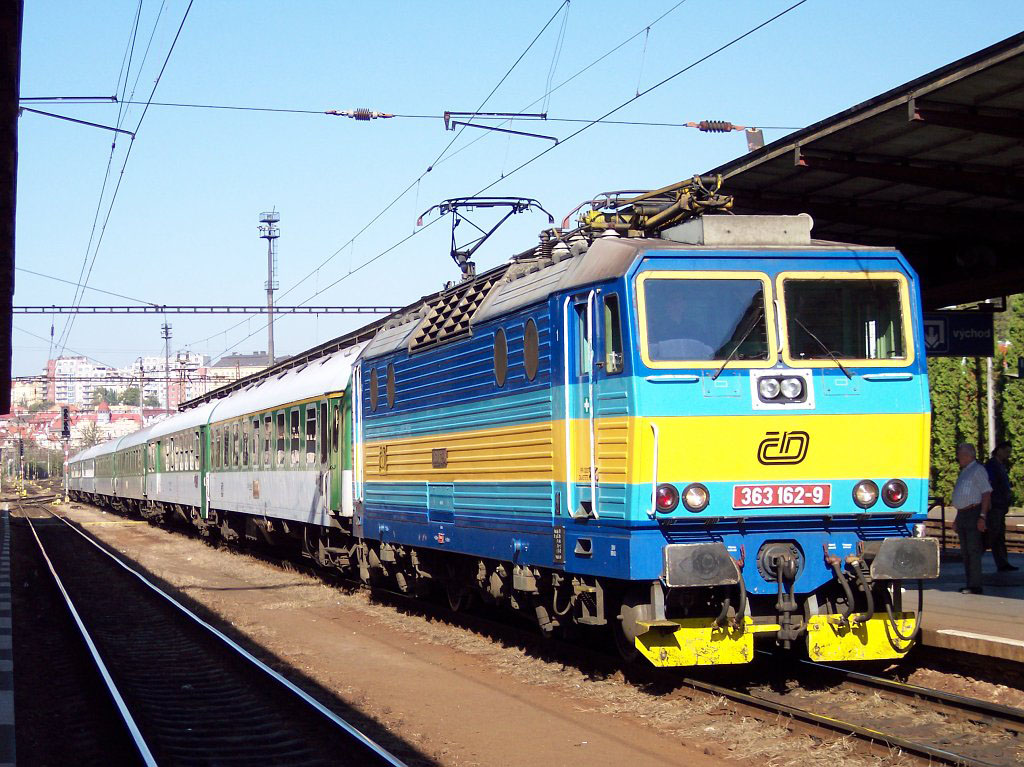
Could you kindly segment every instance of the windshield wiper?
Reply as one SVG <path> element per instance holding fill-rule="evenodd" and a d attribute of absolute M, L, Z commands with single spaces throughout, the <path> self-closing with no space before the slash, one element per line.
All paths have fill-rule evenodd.
<path fill-rule="evenodd" d="M 761 308 L 740 340 L 736 344 L 733 349 L 722 364 L 712 376 L 710 380 L 715 381 L 719 377 L 729 363 L 735 356 L 742 345 L 757 326 L 758 322 L 764 315 L 764 309 Z"/>
<path fill-rule="evenodd" d="M 800 319 L 794 316 L 791 319 L 801 327 L 807 334 L 810 338 L 816 342 L 835 363 L 848 379 L 852 380 L 852 376 L 842 364 L 833 352 L 812 332 L 806 326 Z"/>

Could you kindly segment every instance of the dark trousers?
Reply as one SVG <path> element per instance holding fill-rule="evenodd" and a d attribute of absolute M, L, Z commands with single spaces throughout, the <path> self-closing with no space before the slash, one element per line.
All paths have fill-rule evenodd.
<path fill-rule="evenodd" d="M 1005 567 L 1009 564 L 1005 539 L 1005 519 L 1008 512 L 1008 506 L 999 506 L 993 505 L 987 516 L 987 530 L 985 535 L 988 546 L 992 551 L 994 559 L 998 567 Z"/>
<path fill-rule="evenodd" d="M 966 574 L 967 586 L 971 588 L 982 588 L 982 557 L 984 550 L 984 534 L 978 530 L 978 522 L 980 515 L 980 506 L 957 511 L 954 525 L 960 541 L 960 547 Z"/>

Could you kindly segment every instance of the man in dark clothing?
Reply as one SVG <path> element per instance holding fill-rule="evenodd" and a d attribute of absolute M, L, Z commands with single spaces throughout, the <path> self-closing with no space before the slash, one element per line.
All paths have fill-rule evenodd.
<path fill-rule="evenodd" d="M 993 451 L 992 456 L 986 464 L 986 468 L 992 489 L 991 506 L 988 516 L 986 538 L 999 571 L 1013 571 L 1019 569 L 1008 562 L 1005 538 L 1005 519 L 1008 512 L 1012 494 L 1007 468 L 1012 447 L 1009 442 L 1000 442 Z"/>

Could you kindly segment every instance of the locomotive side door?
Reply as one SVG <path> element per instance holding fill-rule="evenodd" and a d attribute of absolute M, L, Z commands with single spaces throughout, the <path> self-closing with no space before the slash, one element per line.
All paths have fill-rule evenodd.
<path fill-rule="evenodd" d="M 565 298 L 563 322 L 564 341 L 566 458 L 567 510 L 574 518 L 598 518 L 598 477 L 596 454 L 594 391 L 596 290 Z"/>

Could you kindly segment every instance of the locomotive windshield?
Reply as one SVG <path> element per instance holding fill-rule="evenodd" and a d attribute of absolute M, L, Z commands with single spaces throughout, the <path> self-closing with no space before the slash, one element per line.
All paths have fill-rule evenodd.
<path fill-rule="evenodd" d="M 758 279 L 726 279 L 654 278 L 643 281 L 649 359 L 657 362 L 683 360 L 710 361 L 731 359 L 740 360 L 767 360 L 769 355 L 763 282 Z"/>
<path fill-rule="evenodd" d="M 900 283 L 896 280 L 858 278 L 854 279 L 784 279 L 784 287 L 789 353 L 792 359 L 821 359 L 826 358 L 878 360 L 906 358 L 906 353 L 901 305 Z"/>

